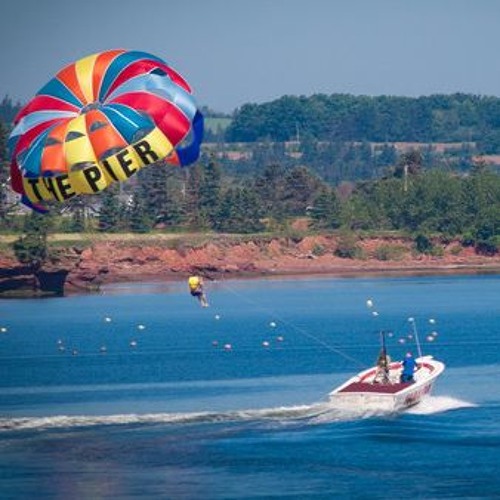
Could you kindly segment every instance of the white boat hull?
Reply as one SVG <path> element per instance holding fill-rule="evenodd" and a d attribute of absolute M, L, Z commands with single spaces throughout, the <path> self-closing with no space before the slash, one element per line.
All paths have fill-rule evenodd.
<path fill-rule="evenodd" d="M 334 390 L 329 395 L 329 400 L 337 405 L 352 408 L 368 410 L 393 411 L 399 411 L 419 403 L 423 397 L 430 393 L 436 380 L 445 369 L 445 365 L 429 356 L 424 356 L 416 360 L 419 368 L 415 373 L 413 383 L 400 383 L 400 375 L 402 370 L 401 363 L 391 363 L 389 367 L 389 382 L 380 384 L 375 381 L 377 368 L 373 367 L 358 374 Z"/>

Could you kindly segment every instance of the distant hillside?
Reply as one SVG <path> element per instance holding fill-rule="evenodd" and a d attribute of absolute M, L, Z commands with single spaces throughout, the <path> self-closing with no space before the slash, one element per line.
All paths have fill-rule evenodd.
<path fill-rule="evenodd" d="M 329 143 L 335 142 L 404 143 L 474 143 L 474 154 L 500 155 L 500 97 L 456 93 L 449 95 L 436 95 L 416 97 L 382 96 L 358 96 L 347 94 L 316 94 L 308 97 L 287 95 L 273 101 L 260 104 L 247 103 L 236 110 L 232 116 L 203 107 L 202 111 L 205 117 L 205 142 L 258 142 L 323 141 Z M 9 126 L 22 106 L 21 102 L 14 102 L 6 94 L 0 103 L 0 120 Z"/>
<path fill-rule="evenodd" d="M 285 96 L 273 101 L 261 104 L 246 104 L 236 111 L 232 120 L 226 131 L 225 137 L 228 142 L 246 142 L 263 141 L 282 142 L 296 140 L 375 142 L 379 143 L 414 142 L 419 143 L 476 142 L 479 154 L 500 154 L 500 98 L 467 94 L 434 95 L 415 98 L 407 97 L 381 96 L 376 97 L 341 94 L 326 95 L 318 94 L 309 97 Z"/>

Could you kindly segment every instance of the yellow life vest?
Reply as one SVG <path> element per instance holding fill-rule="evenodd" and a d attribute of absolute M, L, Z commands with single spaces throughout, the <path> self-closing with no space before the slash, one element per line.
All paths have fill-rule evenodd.
<path fill-rule="evenodd" d="M 198 289 L 201 284 L 201 281 L 199 277 L 197 276 L 190 276 L 188 280 L 188 285 L 190 290 L 193 291 L 197 289 Z"/>

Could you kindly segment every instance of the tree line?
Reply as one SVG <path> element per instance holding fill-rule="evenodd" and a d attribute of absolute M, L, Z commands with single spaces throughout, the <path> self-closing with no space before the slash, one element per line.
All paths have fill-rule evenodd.
<path fill-rule="evenodd" d="M 225 131 L 225 141 L 230 142 L 253 142 L 266 140 L 280 142 L 306 138 L 329 142 L 344 141 L 389 143 L 394 142 L 476 142 L 480 153 L 490 154 L 500 152 L 500 98 L 488 96 L 457 93 L 450 95 L 434 95 L 417 97 L 379 96 L 358 96 L 343 94 L 300 96 L 284 96 L 273 101 L 260 104 L 245 104 L 234 112 L 231 123 Z"/>
<path fill-rule="evenodd" d="M 449 95 L 440 94 L 416 97 L 390 96 L 359 96 L 347 94 L 317 94 L 310 96 L 284 96 L 278 99 L 260 104 L 246 103 L 230 115 L 225 115 L 203 107 L 206 117 L 230 123 L 227 127 L 206 131 L 209 142 L 281 142 L 297 140 L 304 141 L 393 143 L 398 142 L 414 142 L 429 143 L 442 142 L 475 143 L 479 154 L 495 154 L 500 152 L 500 97 L 457 93 Z M 10 125 L 21 106 L 20 102 L 15 102 L 5 95 L 0 103 L 0 120 Z"/>
<path fill-rule="evenodd" d="M 127 183 L 116 185 L 97 195 L 77 197 L 62 207 L 56 204 L 51 210 L 52 216 L 37 216 L 37 224 L 50 225 L 54 232 L 127 232 L 146 233 L 154 231 L 209 231 L 217 233 L 290 233 L 293 221 L 302 218 L 308 220 L 312 231 L 332 231 L 365 232 L 396 231 L 402 234 L 424 237 L 430 241 L 432 236 L 460 239 L 464 245 L 473 245 L 480 254 L 495 254 L 500 246 L 500 176 L 479 162 L 469 175 L 460 175 L 444 169 L 422 169 L 418 152 L 413 152 L 402 159 L 396 167 L 380 179 L 331 186 L 305 167 L 286 169 L 278 164 L 268 164 L 262 173 L 250 179 L 237 180 L 225 176 L 215 160 L 202 161 L 191 168 L 183 170 L 158 165 L 145 169 Z M 4 212 L 2 218 L 5 229 L 24 231 L 20 221 L 28 222 L 33 216 L 11 216 Z"/>
<path fill-rule="evenodd" d="M 16 250 L 22 259 L 47 240 L 48 231 L 98 232 L 205 231 L 242 234 L 290 231 L 292 222 L 300 217 L 309 219 L 312 231 L 399 231 L 414 235 L 423 251 L 432 251 L 431 236 L 436 234 L 446 238 L 460 238 L 464 244 L 475 246 L 479 253 L 497 253 L 500 241 L 500 176 L 480 162 L 471 159 L 468 168 L 463 171 L 437 157 L 431 158 L 431 152 L 415 150 L 401 154 L 387 145 L 375 152 L 365 143 L 334 141 L 325 144 L 303 135 L 300 142 L 301 155 L 298 160 L 286 152 L 284 142 L 267 142 L 257 145 L 251 164 L 244 161 L 229 163 L 218 157 L 218 150 L 205 150 L 198 164 L 185 169 L 177 169 L 161 163 L 142 170 L 127 182 L 118 184 L 98 195 L 77 197 L 64 204 L 51 207 L 51 216 L 30 215 L 21 211 L 9 195 L 7 184 L 9 173 L 7 147 L 8 127 L 0 122 L 0 230 L 23 234 Z M 360 175 L 355 175 L 346 167 L 352 163 L 356 164 Z M 448 97 L 465 103 L 460 94 Z M 38 249 L 37 262 L 46 254 Z M 305 99 L 284 97 L 284 101 Z M 343 105 L 358 99 L 352 96 Z M 353 113 L 360 111 L 353 104 Z"/>

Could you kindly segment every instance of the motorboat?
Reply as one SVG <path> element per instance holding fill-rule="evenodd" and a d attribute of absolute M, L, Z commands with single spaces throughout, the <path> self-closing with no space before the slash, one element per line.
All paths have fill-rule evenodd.
<path fill-rule="evenodd" d="M 431 393 L 434 384 L 445 368 L 445 364 L 428 355 L 416 358 L 417 368 L 411 382 L 401 382 L 402 362 L 390 362 L 381 373 L 381 366 L 376 366 L 365 370 L 352 377 L 329 394 L 329 400 L 337 405 L 370 410 L 392 411 L 397 412 L 417 404 L 421 401 L 423 397 Z"/>

